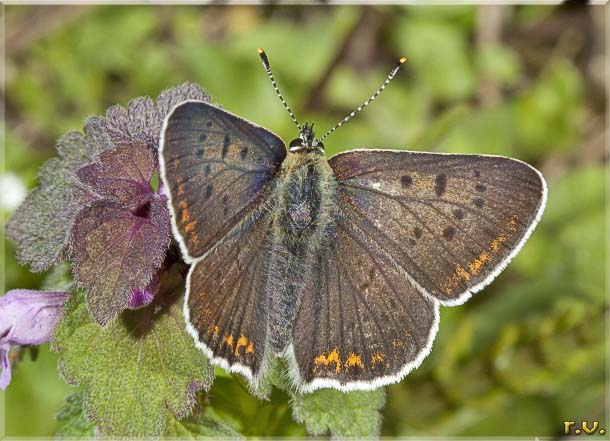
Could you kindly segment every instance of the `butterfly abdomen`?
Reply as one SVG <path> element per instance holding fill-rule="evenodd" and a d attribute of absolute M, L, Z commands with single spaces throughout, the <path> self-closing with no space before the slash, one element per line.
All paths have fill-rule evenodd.
<path fill-rule="evenodd" d="M 332 229 L 334 206 L 334 176 L 324 157 L 318 154 L 300 154 L 289 154 L 283 165 L 280 178 L 275 191 L 277 205 L 273 225 L 275 239 L 273 257 L 271 264 L 273 281 L 270 285 L 269 317 L 271 346 L 276 353 L 282 352 L 291 341 L 292 327 L 297 311 L 305 282 L 310 275 L 310 268 L 313 257 L 325 242 L 329 229 Z"/>

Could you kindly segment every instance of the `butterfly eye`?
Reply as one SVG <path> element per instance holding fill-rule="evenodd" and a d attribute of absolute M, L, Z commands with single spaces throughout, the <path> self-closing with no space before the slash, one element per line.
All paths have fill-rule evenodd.
<path fill-rule="evenodd" d="M 298 138 L 292 140 L 289 145 L 289 151 L 294 151 L 299 149 L 303 147 L 303 143 L 302 139 Z"/>

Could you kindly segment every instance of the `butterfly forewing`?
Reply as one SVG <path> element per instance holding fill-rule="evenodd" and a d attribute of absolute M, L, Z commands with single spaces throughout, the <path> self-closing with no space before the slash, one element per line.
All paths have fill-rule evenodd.
<path fill-rule="evenodd" d="M 429 352 L 438 326 L 438 303 L 415 289 L 388 251 L 365 231 L 339 214 L 334 233 L 329 238 L 327 250 L 315 256 L 312 275 L 303 293 L 293 332 L 292 370 L 302 392 L 324 387 L 332 387 L 343 390 L 369 389 L 397 381 L 420 363 Z"/>
<path fill-rule="evenodd" d="M 546 186 L 541 174 L 525 163 L 503 157 L 422 153 L 400 151 L 362 150 L 339 154 L 329 160 L 338 181 L 337 200 L 348 221 L 361 230 L 370 239 L 392 256 L 392 260 L 407 274 L 413 285 L 449 305 L 463 302 L 474 292 L 489 283 L 504 267 L 521 246 L 534 227 L 542 211 L 546 197 Z"/>
<path fill-rule="evenodd" d="M 191 259 L 202 255 L 249 214 L 265 199 L 272 187 L 275 174 L 286 155 L 286 149 L 282 140 L 270 132 L 225 111 L 204 102 L 189 101 L 176 106 L 166 119 L 161 144 L 162 179 L 168 191 L 176 229 L 183 249 Z"/>

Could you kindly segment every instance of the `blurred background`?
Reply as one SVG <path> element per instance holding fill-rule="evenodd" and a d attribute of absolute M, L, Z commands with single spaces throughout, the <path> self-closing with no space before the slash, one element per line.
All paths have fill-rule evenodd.
<path fill-rule="evenodd" d="M 442 308 L 440 331 L 430 357 L 401 383 L 388 387 L 382 436 L 561 436 L 565 421 L 597 420 L 608 431 L 607 406 L 607 173 L 607 6 L 587 6 L 575 1 L 555 6 L 178 6 L 5 6 L 5 163 L 0 175 L 0 204 L 5 219 L 35 183 L 39 166 L 54 153 L 55 140 L 66 131 L 80 130 L 85 117 L 103 113 L 108 106 L 142 95 L 158 96 L 159 91 L 187 80 L 197 82 L 224 108 L 272 130 L 289 142 L 298 133 L 275 94 L 255 51 L 260 46 L 267 51 L 279 86 L 300 121 L 314 121 L 321 134 L 368 98 L 385 78 L 399 55 L 409 59 L 381 98 L 325 141 L 328 154 L 359 147 L 395 148 L 427 151 L 501 154 L 528 161 L 544 172 L 550 186 L 548 206 L 539 226 L 517 258 L 495 282 L 462 307 Z M 52 436 L 57 426 L 54 415 L 71 389 L 57 376 L 55 355 L 43 346 L 34 362 L 27 353 L 13 373 L 15 378 L 5 394 L 5 433 L 10 436 Z M 277 392 L 268 403 L 247 395 L 241 381 L 227 375 L 219 377 L 208 398 L 213 411 L 245 435 L 305 435 L 304 428 L 292 421 L 286 395 Z M 15 262 L 13 245 L 5 240 L 4 288 L 38 288 L 44 275 L 32 274 Z"/>

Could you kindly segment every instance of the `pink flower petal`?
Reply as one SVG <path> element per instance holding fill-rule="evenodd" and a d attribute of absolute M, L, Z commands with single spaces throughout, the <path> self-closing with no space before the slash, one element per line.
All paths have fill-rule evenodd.
<path fill-rule="evenodd" d="M 12 375 L 10 362 L 8 354 L 10 347 L 7 345 L 0 345 L 0 389 L 5 390 L 10 383 Z"/>
<path fill-rule="evenodd" d="M 68 297 L 68 293 L 62 292 L 49 292 L 29 290 L 11 290 L 0 298 L 0 343 L 4 344 L 31 345 L 38 345 L 48 341 L 53 330 L 60 317 L 61 309 Z"/>

